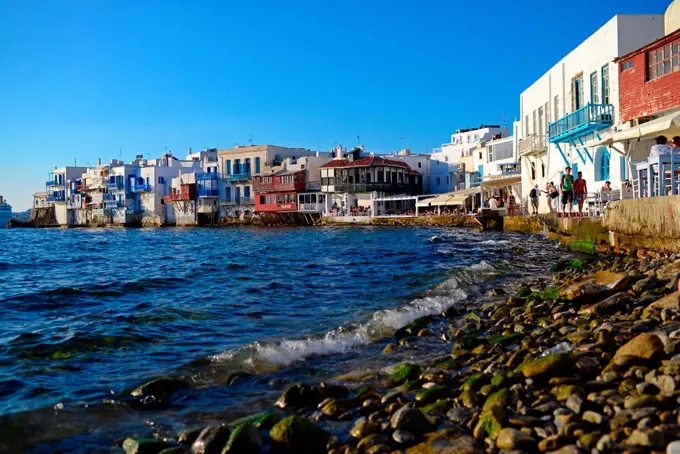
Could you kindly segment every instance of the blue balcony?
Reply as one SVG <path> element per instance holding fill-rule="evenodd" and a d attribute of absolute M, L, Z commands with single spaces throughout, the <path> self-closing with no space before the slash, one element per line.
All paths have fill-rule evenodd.
<path fill-rule="evenodd" d="M 109 182 L 107 185 L 107 189 L 112 190 L 120 190 L 125 188 L 124 182 Z"/>
<path fill-rule="evenodd" d="M 242 181 L 248 181 L 252 179 L 252 173 L 248 172 L 249 173 L 242 173 L 236 174 L 224 175 L 224 179 L 231 182 Z"/>
<path fill-rule="evenodd" d="M 113 199 L 115 200 L 105 200 L 105 206 L 108 208 L 121 208 L 125 207 L 125 202 L 121 200 L 117 200 Z"/>
<path fill-rule="evenodd" d="M 199 181 L 203 181 L 212 180 L 216 181 L 222 178 L 223 177 L 221 174 L 212 172 L 198 172 L 200 173 L 196 173 L 196 180 Z"/>
<path fill-rule="evenodd" d="M 548 141 L 551 143 L 568 143 L 586 135 L 611 126 L 614 119 L 614 107 L 610 104 L 590 104 L 549 124 L 549 134 Z"/>
<path fill-rule="evenodd" d="M 50 187 L 51 186 L 56 186 L 57 184 L 58 183 L 54 180 L 48 180 L 50 181 L 46 181 L 46 186 Z"/>
<path fill-rule="evenodd" d="M 132 186 L 131 191 L 135 193 L 139 193 L 150 192 L 152 191 L 152 186 L 148 184 L 138 184 L 140 185 L 136 185 Z"/>
<path fill-rule="evenodd" d="M 64 202 L 66 201 L 65 194 L 56 193 L 52 195 L 47 197 L 47 201 L 50 202 Z"/>
<path fill-rule="evenodd" d="M 218 197 L 219 193 L 218 189 L 204 188 L 206 189 L 199 189 L 198 192 L 198 197 Z"/>

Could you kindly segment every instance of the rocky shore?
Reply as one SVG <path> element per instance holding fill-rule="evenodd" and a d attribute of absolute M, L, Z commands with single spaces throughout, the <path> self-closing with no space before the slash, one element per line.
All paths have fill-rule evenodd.
<path fill-rule="evenodd" d="M 298 384 L 289 387 L 269 411 L 228 423 L 192 428 L 176 434 L 155 433 L 156 438 L 140 438 L 133 433 L 120 444 L 125 453 L 253 453 L 262 452 L 347 454 L 404 452 L 408 454 L 442 453 L 553 452 L 559 453 L 658 452 L 680 453 L 680 381 L 680 316 L 678 284 L 680 256 L 643 255 L 639 258 L 620 255 L 556 263 L 549 276 L 518 283 L 513 294 L 499 289 L 492 291 L 486 304 L 461 303 L 438 316 L 420 319 L 397 331 L 382 355 L 398 357 L 398 352 L 435 342 L 445 345 L 450 354 L 434 360 L 394 364 L 380 370 L 354 370 L 326 382 Z M 130 394 L 142 404 L 163 403 L 185 384 L 169 378 L 146 383 Z"/>

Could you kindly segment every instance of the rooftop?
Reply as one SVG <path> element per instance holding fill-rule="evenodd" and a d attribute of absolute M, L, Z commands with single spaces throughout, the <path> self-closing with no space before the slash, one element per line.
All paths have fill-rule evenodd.
<path fill-rule="evenodd" d="M 405 162 L 374 156 L 369 156 L 367 157 L 363 157 L 350 162 L 348 159 L 335 159 L 321 166 L 321 168 L 342 168 L 363 167 L 367 167 L 380 165 L 385 166 L 392 166 L 410 169 L 410 168 Z"/>

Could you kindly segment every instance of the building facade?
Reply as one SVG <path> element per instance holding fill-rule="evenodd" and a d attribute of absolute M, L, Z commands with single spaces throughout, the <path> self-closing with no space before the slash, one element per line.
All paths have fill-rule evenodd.
<path fill-rule="evenodd" d="M 0 228 L 6 228 L 9 222 L 12 217 L 12 207 L 5 201 L 3 196 L 0 196 Z"/>
<path fill-rule="evenodd" d="M 606 147 L 588 147 L 587 144 L 611 129 L 620 121 L 619 102 L 619 73 L 615 59 L 663 35 L 663 15 L 619 15 L 614 17 L 550 69 L 520 95 L 519 151 L 521 162 L 523 199 L 527 198 L 530 191 L 537 183 L 542 190 L 549 181 L 558 185 L 565 167 L 570 165 L 575 173 L 582 171 L 590 189 L 599 188 L 606 180 L 610 180 L 613 186 L 620 186 L 627 177 L 627 164 L 624 156 L 613 156 Z M 541 212 L 548 212 L 548 204 L 543 203 L 538 207 Z"/>

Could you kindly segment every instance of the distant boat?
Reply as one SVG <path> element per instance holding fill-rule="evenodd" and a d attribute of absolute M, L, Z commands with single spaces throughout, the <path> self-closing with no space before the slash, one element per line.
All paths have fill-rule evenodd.
<path fill-rule="evenodd" d="M 6 228 L 9 222 L 12 217 L 12 207 L 5 201 L 3 196 L 0 196 L 0 228 Z"/>

